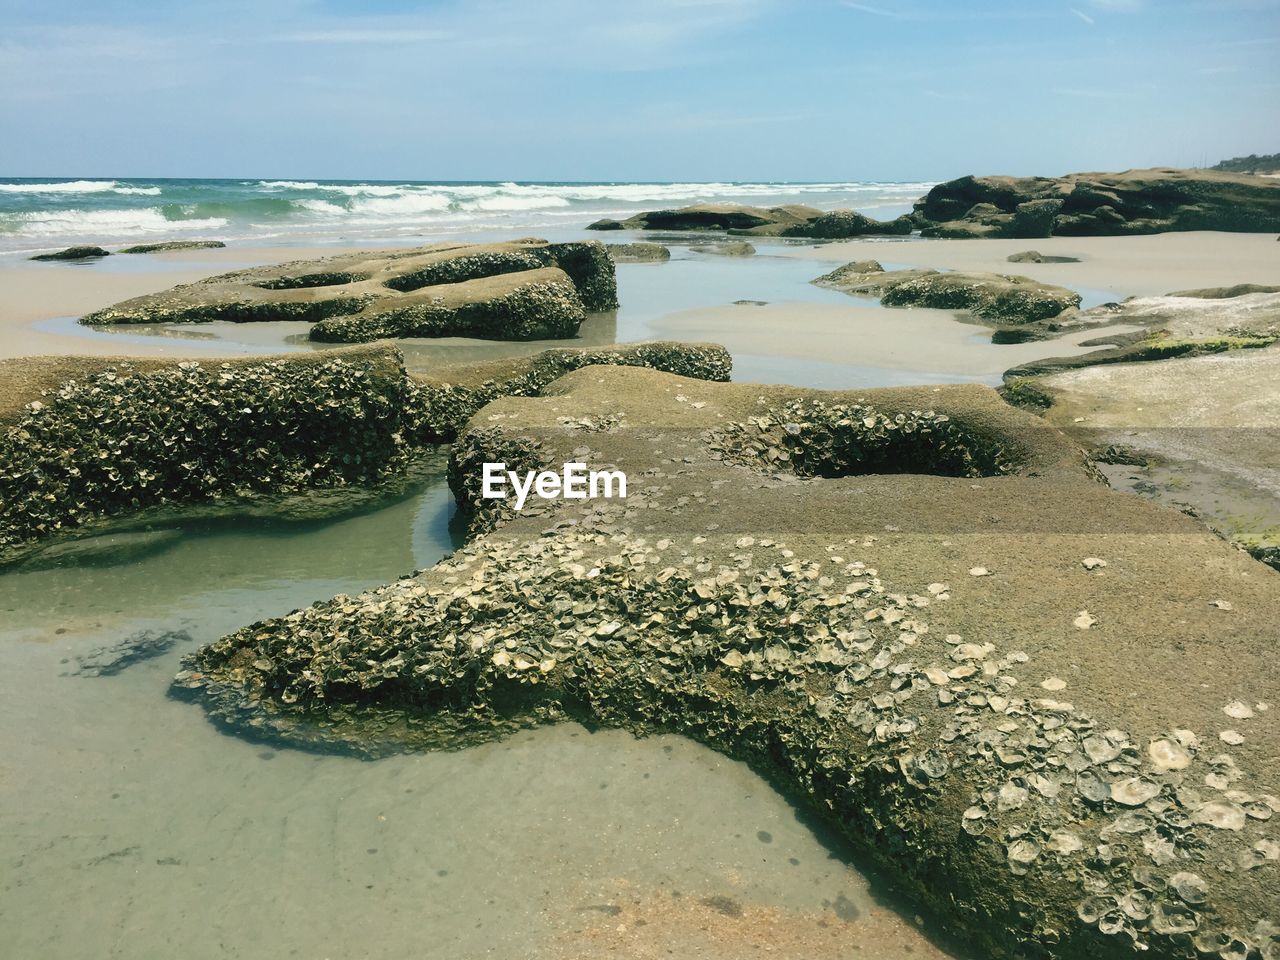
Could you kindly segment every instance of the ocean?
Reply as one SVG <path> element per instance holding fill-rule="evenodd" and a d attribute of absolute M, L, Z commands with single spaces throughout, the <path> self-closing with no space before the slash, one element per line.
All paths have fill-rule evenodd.
<path fill-rule="evenodd" d="M 268 244 L 450 238 L 504 232 L 578 230 L 596 218 L 624 218 L 642 210 L 701 202 L 735 202 L 765 206 L 800 202 L 822 209 L 853 208 L 882 218 L 904 212 L 933 184 L 872 182 L 782 183 L 475 182 L 211 179 L 81 179 L 15 178 L 0 181 L 0 253 L 33 253 L 78 243 L 115 244 L 184 239 L 214 239 Z"/>

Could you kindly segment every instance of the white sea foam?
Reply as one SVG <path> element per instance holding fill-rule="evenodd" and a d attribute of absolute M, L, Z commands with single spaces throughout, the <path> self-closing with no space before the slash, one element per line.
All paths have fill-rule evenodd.
<path fill-rule="evenodd" d="M 417 192 L 390 197 L 375 197 L 354 200 L 350 208 L 353 212 L 388 216 L 421 214 L 448 210 L 452 202 L 451 198 L 444 193 L 430 192 Z"/>
<path fill-rule="evenodd" d="M 155 208 L 142 209 L 56 210 L 3 215 L 0 220 L 10 233 L 28 237 L 77 236 L 124 236 L 165 232 L 190 232 L 218 228 L 226 225 L 228 221 L 222 218 L 191 219 L 174 221 L 165 217 L 162 211 Z"/>
<path fill-rule="evenodd" d="M 0 193 L 31 194 L 52 194 L 97 193 L 111 192 L 129 195 L 161 195 L 162 189 L 157 186 L 142 187 L 121 185 L 116 181 L 100 181 L 80 180 L 55 183 L 0 183 Z"/>

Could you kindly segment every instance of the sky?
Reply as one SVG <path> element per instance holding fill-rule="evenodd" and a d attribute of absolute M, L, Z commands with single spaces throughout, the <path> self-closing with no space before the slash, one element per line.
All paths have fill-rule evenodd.
<path fill-rule="evenodd" d="M 1053 174 L 1159 165 L 1194 166 L 1242 154 L 1280 152 L 1280 0 L 486 0 L 0 0 L 0 176 L 209 177 L 513 180 L 939 180 L 970 173 Z"/>

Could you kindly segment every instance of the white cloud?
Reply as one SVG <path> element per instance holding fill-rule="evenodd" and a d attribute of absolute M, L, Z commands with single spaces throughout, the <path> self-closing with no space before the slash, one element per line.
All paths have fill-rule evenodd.
<path fill-rule="evenodd" d="M 1096 21 L 1091 16 L 1076 8 L 1070 8 L 1070 12 L 1090 26 L 1094 25 Z"/>

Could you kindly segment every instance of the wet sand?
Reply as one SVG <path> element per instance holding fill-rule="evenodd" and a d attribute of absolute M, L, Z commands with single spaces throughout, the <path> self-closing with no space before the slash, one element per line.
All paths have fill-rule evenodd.
<path fill-rule="evenodd" d="M 1275 283 L 1280 276 L 1280 247 L 1274 234 L 1234 234 L 1211 232 L 1188 232 L 1132 237 L 1063 237 L 1013 240 L 999 239 L 934 240 L 914 242 L 854 241 L 788 250 L 788 255 L 823 261 L 847 262 L 868 259 L 939 269 L 984 271 L 1017 274 L 1078 289 L 1111 290 L 1123 297 L 1159 295 L 1182 290 L 1248 283 Z M 1008 255 L 1033 249 L 1045 255 L 1077 257 L 1080 263 L 1008 263 Z"/>

